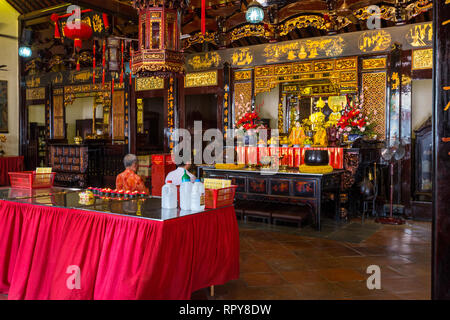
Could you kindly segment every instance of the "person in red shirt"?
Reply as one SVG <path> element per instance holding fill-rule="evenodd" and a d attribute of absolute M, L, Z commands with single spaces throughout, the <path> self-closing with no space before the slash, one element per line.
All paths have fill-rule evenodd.
<path fill-rule="evenodd" d="M 150 191 L 146 187 L 141 177 L 138 175 L 136 173 L 139 167 L 138 159 L 137 159 L 136 155 L 132 154 L 127 154 L 124 158 L 123 162 L 126 169 L 116 177 L 116 189 L 121 190 L 134 192 L 135 191 L 148 193 Z"/>

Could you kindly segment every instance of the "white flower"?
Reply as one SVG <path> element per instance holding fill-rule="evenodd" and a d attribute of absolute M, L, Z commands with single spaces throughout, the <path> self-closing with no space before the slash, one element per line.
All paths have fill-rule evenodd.
<path fill-rule="evenodd" d="M 370 125 L 370 122 L 367 122 L 366 125 Z"/>
<path fill-rule="evenodd" d="M 346 130 L 346 131 L 350 132 L 352 130 L 351 127 L 347 127 Z"/>
<path fill-rule="evenodd" d="M 362 132 L 366 131 L 365 130 L 365 127 L 363 127 L 359 130 Z"/>

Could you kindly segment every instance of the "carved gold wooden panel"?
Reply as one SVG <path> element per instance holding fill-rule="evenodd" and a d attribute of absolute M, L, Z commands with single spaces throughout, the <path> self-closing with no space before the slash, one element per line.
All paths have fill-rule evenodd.
<path fill-rule="evenodd" d="M 65 125 L 64 112 L 64 101 L 63 96 L 54 96 L 53 99 L 53 139 L 63 139 L 65 138 L 64 129 Z"/>
<path fill-rule="evenodd" d="M 236 83 L 234 86 L 234 103 L 235 101 L 234 110 L 234 116 L 235 114 L 234 123 L 235 123 L 247 112 L 251 111 L 252 99 L 252 82 L 247 82 L 245 83 Z"/>
<path fill-rule="evenodd" d="M 125 106 L 124 108 L 125 102 L 124 91 L 114 91 L 113 96 L 112 106 L 113 124 L 113 130 L 112 134 L 113 140 L 124 140 L 125 138 L 124 130 L 125 114 Z"/>
<path fill-rule="evenodd" d="M 386 127 L 385 120 L 386 96 L 386 72 L 376 72 L 374 73 L 363 73 L 362 78 L 362 85 L 364 97 L 364 108 L 366 112 L 372 112 L 372 121 L 376 121 L 375 131 L 379 138 L 384 139 Z"/>

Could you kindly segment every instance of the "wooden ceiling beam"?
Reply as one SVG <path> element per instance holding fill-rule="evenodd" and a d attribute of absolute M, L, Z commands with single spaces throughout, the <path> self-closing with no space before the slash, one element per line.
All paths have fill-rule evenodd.
<path fill-rule="evenodd" d="M 129 5 L 115 0 L 104 0 L 100 1 L 96 0 L 78 0 L 77 3 L 81 6 L 102 12 L 108 13 L 114 15 L 119 16 L 126 19 L 136 21 L 138 20 L 138 13 L 136 9 Z"/>
<path fill-rule="evenodd" d="M 24 21 L 42 17 L 45 16 L 49 16 L 53 13 L 61 13 L 66 11 L 66 8 L 71 4 L 67 3 L 63 3 L 58 5 L 40 10 L 38 10 L 24 14 L 22 14 L 19 18 L 19 19 Z"/>
<path fill-rule="evenodd" d="M 18 4 L 16 0 L 7 0 L 7 1 L 15 10 L 21 14 L 25 13 L 24 12 L 23 8 Z"/>

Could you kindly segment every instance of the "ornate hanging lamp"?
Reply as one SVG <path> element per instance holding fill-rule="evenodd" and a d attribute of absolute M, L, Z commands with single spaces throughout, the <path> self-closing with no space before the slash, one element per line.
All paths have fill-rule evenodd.
<path fill-rule="evenodd" d="M 184 56 L 180 49 L 181 21 L 181 12 L 186 6 L 186 1 L 182 0 L 133 0 L 133 6 L 138 10 L 139 16 L 139 46 L 137 50 L 132 52 L 131 71 L 138 76 L 149 76 L 168 77 L 175 74 L 182 74 L 184 71 Z"/>
<path fill-rule="evenodd" d="M 263 21 L 264 17 L 264 11 L 262 5 L 257 1 L 252 1 L 248 6 L 246 14 L 246 18 L 247 22 L 254 24 L 257 24 Z"/>

